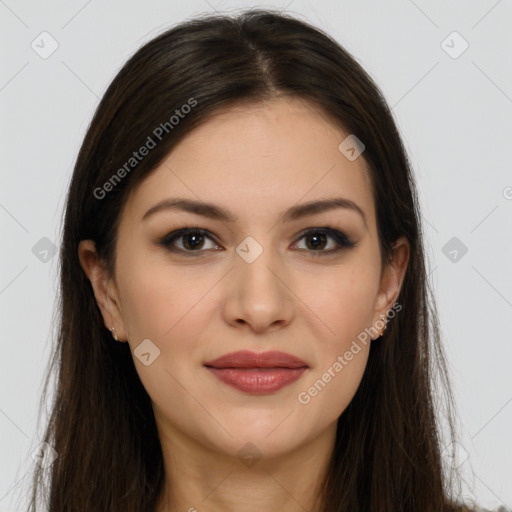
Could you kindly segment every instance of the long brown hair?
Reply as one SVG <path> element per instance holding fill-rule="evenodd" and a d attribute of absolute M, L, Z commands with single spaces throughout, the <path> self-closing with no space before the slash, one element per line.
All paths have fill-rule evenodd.
<path fill-rule="evenodd" d="M 169 153 L 184 136 L 215 113 L 238 103 L 258 103 L 283 95 L 305 99 L 318 106 L 336 124 L 365 143 L 364 157 L 370 169 L 383 264 L 387 264 L 393 242 L 404 234 L 411 248 L 409 263 L 398 300 L 404 309 L 391 321 L 382 338 L 372 342 L 368 363 L 360 387 L 338 421 L 336 442 L 325 481 L 323 512 L 419 512 L 456 510 L 441 454 L 443 447 L 438 410 L 444 397 L 443 417 L 448 427 L 448 443 L 455 440 L 454 409 L 440 337 L 434 298 L 428 282 L 417 193 L 407 155 L 391 113 L 378 87 L 352 56 L 327 34 L 296 18 L 273 11 L 253 10 L 236 15 L 210 15 L 191 19 L 163 33 L 140 48 L 121 69 L 104 94 L 87 131 L 77 159 L 67 197 L 61 247 L 58 338 L 45 381 L 43 400 L 47 397 L 48 380 L 55 373 L 55 392 L 44 440 L 59 454 L 47 470 L 35 465 L 29 511 L 37 511 L 42 489 L 52 512 L 83 512 L 95 510 L 114 512 L 152 512 L 163 487 L 163 458 L 150 399 L 136 372 L 128 343 L 116 343 L 105 327 L 91 287 L 78 259 L 78 243 L 84 239 L 94 239 L 98 253 L 114 274 L 116 234 L 121 211 L 128 195 Z M 149 136 L 156 142 L 145 157 L 126 166 L 135 151 L 147 142 Z"/>

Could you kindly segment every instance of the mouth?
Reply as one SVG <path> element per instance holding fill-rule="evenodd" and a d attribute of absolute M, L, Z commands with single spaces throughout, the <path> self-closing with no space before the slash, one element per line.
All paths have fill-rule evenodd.
<path fill-rule="evenodd" d="M 239 351 L 224 355 L 214 360 L 204 363 L 205 367 L 220 381 L 243 392 L 256 395 L 273 393 L 291 384 L 299 379 L 309 367 L 304 361 L 290 354 L 282 352 L 272 351 L 259 353 L 247 351 Z"/>

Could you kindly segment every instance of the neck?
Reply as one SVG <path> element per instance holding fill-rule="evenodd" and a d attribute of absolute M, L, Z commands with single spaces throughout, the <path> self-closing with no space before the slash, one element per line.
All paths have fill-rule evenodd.
<path fill-rule="evenodd" d="M 260 512 L 264 510 L 268 512 L 320 512 L 320 491 L 334 445 L 336 427 L 335 423 L 315 439 L 289 453 L 272 457 L 250 458 L 258 450 L 247 446 L 243 449 L 240 457 L 222 453 L 196 443 L 185 436 L 160 436 L 164 455 L 165 479 L 163 491 L 159 497 L 155 512 Z"/>

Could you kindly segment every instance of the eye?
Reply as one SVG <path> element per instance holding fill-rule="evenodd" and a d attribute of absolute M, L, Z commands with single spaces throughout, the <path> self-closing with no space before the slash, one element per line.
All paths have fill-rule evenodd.
<path fill-rule="evenodd" d="M 300 250 L 305 250 L 309 252 L 316 253 L 315 256 L 330 254 L 337 252 L 345 248 L 351 248 L 355 246 L 355 242 L 342 232 L 336 229 L 327 227 L 321 228 L 313 228 L 308 230 L 302 234 L 299 240 L 306 239 L 306 248 Z M 325 247 L 329 245 L 328 241 L 329 237 L 334 242 L 329 249 L 325 250 Z"/>
<path fill-rule="evenodd" d="M 213 250 L 219 250 L 220 248 L 215 242 L 214 238 L 208 234 L 209 232 L 200 228 L 187 227 L 171 232 L 158 242 L 170 251 L 188 255 L 203 252 L 208 249 Z M 328 227 L 311 228 L 301 234 L 299 240 L 306 239 L 306 248 L 299 248 L 299 250 L 304 250 L 316 256 L 332 254 L 346 248 L 350 248 L 356 245 L 349 237 L 342 232 L 336 229 Z M 329 238 L 331 241 L 331 248 L 326 249 L 329 245 Z M 208 248 L 208 239 L 211 245 Z"/>
<path fill-rule="evenodd" d="M 208 232 L 199 228 L 191 228 L 187 227 L 174 231 L 170 233 L 160 240 L 160 244 L 164 246 L 170 251 L 184 253 L 200 252 L 205 249 L 205 239 L 208 239 L 214 242 L 213 238 L 207 235 Z M 219 247 L 215 243 L 213 247 L 206 246 L 206 249 L 215 249 Z M 181 243 L 175 243 L 181 239 Z"/>

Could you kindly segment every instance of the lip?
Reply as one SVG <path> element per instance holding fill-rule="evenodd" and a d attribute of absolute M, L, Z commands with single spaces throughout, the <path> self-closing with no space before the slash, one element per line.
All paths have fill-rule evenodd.
<path fill-rule="evenodd" d="M 244 392 L 252 394 L 266 394 L 274 392 L 298 380 L 309 367 L 304 361 L 293 355 L 277 351 L 270 351 L 258 353 L 249 351 L 239 351 L 226 354 L 214 360 L 204 363 L 205 367 L 222 382 Z"/>
<path fill-rule="evenodd" d="M 256 352 L 245 350 L 226 354 L 214 360 L 206 362 L 204 365 L 216 368 L 299 368 L 308 366 L 305 362 L 297 357 L 287 353 L 278 351 Z"/>

